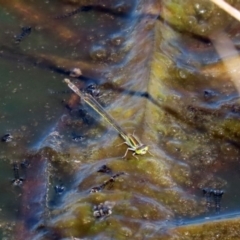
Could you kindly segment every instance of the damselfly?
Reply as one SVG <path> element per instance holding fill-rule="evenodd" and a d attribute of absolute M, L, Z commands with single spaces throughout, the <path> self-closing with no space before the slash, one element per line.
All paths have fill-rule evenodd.
<path fill-rule="evenodd" d="M 133 156 L 137 158 L 135 155 L 143 155 L 147 153 L 149 149 L 150 148 L 146 145 L 140 142 L 140 141 L 134 134 L 130 134 L 126 133 L 110 115 L 110 114 L 105 111 L 103 107 L 99 104 L 95 98 L 89 94 L 84 92 L 81 92 L 76 85 L 75 85 L 68 79 L 64 79 L 64 80 L 68 85 L 68 87 L 74 91 L 80 98 L 90 106 L 100 115 L 113 127 L 117 130 L 120 135 L 124 140 L 124 143 L 129 146 L 128 147 L 123 157 L 123 158 L 127 156 L 128 151 L 133 151 Z"/>

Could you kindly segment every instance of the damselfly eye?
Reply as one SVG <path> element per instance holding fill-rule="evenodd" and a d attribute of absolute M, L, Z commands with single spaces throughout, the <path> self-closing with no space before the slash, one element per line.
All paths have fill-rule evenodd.
<path fill-rule="evenodd" d="M 144 145 L 143 145 L 136 150 L 136 154 L 141 155 L 142 155 L 146 154 L 148 150 L 148 146 Z"/>
<path fill-rule="evenodd" d="M 145 148 L 146 149 L 142 149 L 142 154 L 146 154 L 147 153 L 147 149 Z"/>

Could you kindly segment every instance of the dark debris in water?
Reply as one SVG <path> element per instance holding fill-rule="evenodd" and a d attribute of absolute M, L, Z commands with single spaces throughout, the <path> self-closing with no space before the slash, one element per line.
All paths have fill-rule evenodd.
<path fill-rule="evenodd" d="M 100 95 L 100 91 L 99 87 L 95 84 L 89 84 L 91 85 L 87 86 L 86 90 L 84 91 L 90 94 L 94 97 L 99 97 Z"/>
<path fill-rule="evenodd" d="M 84 136 L 76 134 L 77 133 L 72 133 L 72 141 L 77 143 L 82 141 L 86 138 Z"/>
<path fill-rule="evenodd" d="M 63 194 L 65 190 L 65 186 L 62 184 L 58 185 L 57 184 L 54 188 L 56 193 L 59 195 Z"/>
<path fill-rule="evenodd" d="M 22 27 L 21 32 L 19 35 L 15 36 L 15 42 L 19 44 L 23 39 L 29 35 L 30 35 L 30 34 L 32 30 L 32 28 L 30 27 Z"/>
<path fill-rule="evenodd" d="M 1 141 L 4 142 L 11 142 L 13 140 L 13 136 L 9 133 L 5 134 L 3 137 L 2 135 Z"/>
<path fill-rule="evenodd" d="M 114 175 L 109 179 L 105 181 L 104 182 L 104 183 L 99 186 L 95 187 L 93 187 L 90 191 L 90 193 L 94 193 L 98 192 L 102 190 L 107 186 L 111 186 L 113 182 L 114 182 L 116 178 L 120 176 L 126 174 L 123 172 L 119 172 L 121 173 L 118 173 Z"/>
<path fill-rule="evenodd" d="M 206 100 L 210 100 L 211 99 L 216 95 L 213 91 L 209 90 L 204 90 L 204 94 L 203 92 L 204 98 Z"/>
<path fill-rule="evenodd" d="M 93 208 L 93 216 L 96 218 L 101 218 L 106 217 L 112 214 L 112 209 L 115 204 L 114 202 L 105 201 L 104 203 L 100 203 L 99 205 L 95 205 Z"/>
<path fill-rule="evenodd" d="M 98 170 L 97 172 L 105 173 L 110 174 L 112 172 L 111 168 L 110 168 L 106 165 L 102 165 Z"/>
<path fill-rule="evenodd" d="M 20 164 L 23 169 L 27 169 L 30 165 L 30 161 L 28 159 L 24 159 L 21 163 L 22 164 Z"/>

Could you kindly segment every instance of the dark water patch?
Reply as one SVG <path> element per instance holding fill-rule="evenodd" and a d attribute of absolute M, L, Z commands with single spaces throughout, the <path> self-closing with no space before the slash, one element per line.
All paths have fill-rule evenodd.
<path fill-rule="evenodd" d="M 63 155 L 63 160 L 58 159 L 56 158 L 52 158 L 51 165 L 51 174 L 49 180 L 51 184 L 48 191 L 48 204 L 49 208 L 53 209 L 57 207 L 61 204 L 64 199 L 65 195 L 72 189 L 74 184 L 75 184 L 75 176 L 74 171 L 70 163 L 67 163 L 64 159 L 65 158 L 66 159 L 70 156 L 65 156 Z"/>
<path fill-rule="evenodd" d="M 55 19 L 52 19 L 52 11 L 58 12 L 59 4 L 51 5 L 52 9 L 48 7 L 45 7 L 46 12 L 43 14 L 40 10 L 44 7 L 45 3 L 39 4 L 39 3 L 32 5 L 25 5 L 23 1 L 19 4 L 22 8 L 26 7 L 29 12 L 33 11 L 32 15 L 36 13 L 38 21 L 29 19 L 29 23 L 35 30 L 31 37 L 31 41 L 21 47 L 26 51 L 30 50 L 31 51 L 40 52 L 46 54 L 49 52 L 63 56 L 68 55 L 70 58 L 77 59 L 91 60 L 89 50 L 92 46 L 92 42 L 94 39 L 94 46 L 97 42 L 105 48 L 106 42 L 109 34 L 121 28 L 121 26 L 126 26 L 126 19 L 119 20 L 119 24 L 113 25 L 118 21 L 109 21 L 112 17 L 109 16 L 109 12 L 114 11 L 107 7 L 99 5 L 90 6 L 94 11 L 83 12 L 83 15 L 79 14 L 77 18 L 64 20 L 64 25 L 60 30 L 59 20 Z M 129 14 L 133 11 L 131 8 L 125 12 Z M 92 29 L 92 34 L 89 34 L 87 29 Z M 107 48 L 108 57 L 112 54 Z M 70 38 L 72 41 L 67 43 L 64 42 Z M 124 14 L 120 11 L 116 11 L 116 14 Z M 105 14 L 101 12 L 103 10 L 107 11 Z M 98 26 L 96 29 L 96 22 L 98 22 Z M 102 26 L 107 26 L 107 28 L 102 28 Z M 54 40 L 56 41 L 49 41 L 49 39 Z M 43 33 L 46 38 L 43 38 Z M 118 17 L 113 15 L 114 18 Z M 39 11 L 35 11 L 39 8 Z M 20 13 L 24 15 L 24 12 Z M 131 3 L 130 5 L 135 5 Z M 48 20 L 48 23 L 45 21 Z"/>
<path fill-rule="evenodd" d="M 0 178 L 1 188 L 1 197 L 0 206 L 1 210 L 0 215 L 1 221 L 6 222 L 12 221 L 15 222 L 19 217 L 20 198 L 19 194 L 21 194 L 21 188 L 17 188 L 19 187 L 13 185 L 12 182 L 15 176 L 13 171 L 11 162 L 15 161 L 17 159 L 8 159 L 1 156 L 0 162 L 1 162 Z"/>
<path fill-rule="evenodd" d="M 76 9 L 71 12 L 61 15 L 54 17 L 54 19 L 62 19 L 66 18 L 71 17 L 81 12 L 95 11 L 112 15 L 116 17 L 127 17 L 129 15 L 129 11 L 126 12 L 114 11 L 115 9 L 106 8 L 106 7 L 99 5 L 85 5 L 87 6 L 83 6 Z"/>
<path fill-rule="evenodd" d="M 29 35 L 30 35 L 31 31 L 32 31 L 31 27 L 22 27 L 21 32 L 19 35 L 15 36 L 15 39 L 16 43 L 20 43 L 23 39 Z"/>

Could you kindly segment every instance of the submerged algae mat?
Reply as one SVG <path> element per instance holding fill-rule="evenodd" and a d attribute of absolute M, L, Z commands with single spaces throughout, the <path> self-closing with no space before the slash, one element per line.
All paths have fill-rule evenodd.
<path fill-rule="evenodd" d="M 127 130 L 136 134 L 144 144 L 149 145 L 152 155 L 147 154 L 136 159 L 130 153 L 126 159 L 122 159 L 126 149 L 117 133 L 109 127 L 89 108 L 78 109 L 78 100 L 74 94 L 66 100 L 72 109 L 71 113 L 56 111 L 62 106 L 48 100 L 54 109 L 54 115 L 59 114 L 54 127 L 41 140 L 34 142 L 36 147 L 32 150 L 23 140 L 15 149 L 14 154 L 10 153 L 16 145 L 8 145 L 9 151 L 3 150 L 7 158 L 23 156 L 29 160 L 22 188 L 15 190 L 20 202 L 18 207 L 19 215 L 13 221 L 3 218 L 2 223 L 3 236 L 14 239 L 190 239 L 238 239 L 240 223 L 238 219 L 223 219 L 218 222 L 192 224 L 191 220 L 214 216 L 214 207 L 208 210 L 206 204 L 206 200 L 202 195 L 202 188 L 222 189 L 225 191 L 220 214 L 237 211 L 240 194 L 235 187 L 235 181 L 239 181 L 238 171 L 239 161 L 239 108 L 238 93 L 228 77 L 214 78 L 214 71 L 224 68 L 218 65 L 219 58 L 213 47 L 206 37 L 212 29 L 223 29 L 233 21 L 207 1 L 173 1 L 108 1 L 96 4 L 93 0 L 87 3 L 93 6 L 91 11 L 81 12 L 77 15 L 49 18 L 50 15 L 58 16 L 65 8 L 70 11 L 84 5 L 86 1 L 53 1 L 46 14 L 42 9 L 45 5 L 41 2 L 26 4 L 27 1 L 16 1 L 14 5 L 0 0 L 1 6 L 15 18 L 21 19 L 22 24 L 34 26 L 34 31 L 16 47 L 4 44 L 1 48 L 1 57 L 7 61 L 21 60 L 28 68 L 32 64 L 47 76 L 50 68 L 56 81 L 56 90 L 67 88 L 62 82 L 64 75 L 68 75 L 72 67 L 80 67 L 84 75 L 79 79 L 82 87 L 93 82 L 100 85 L 100 94 L 99 101 L 106 106 L 109 113 Z M 113 206 L 111 215 L 97 220 L 93 215 L 93 207 L 107 201 L 111 202 Z M 98 193 L 90 193 L 91 189 L 102 184 L 113 175 L 123 173 Z M 78 142 L 72 142 L 70 136 L 73 131 L 82 136 Z M 110 171 L 99 171 L 105 164 Z M 44 82 L 45 92 L 50 87 Z M 181 22 L 174 18 L 176 13 Z M 28 150 L 27 154 L 23 153 L 23 148 Z M 33 17 L 27 18 L 29 11 Z M 52 99 L 60 96 L 52 94 Z M 27 132 L 32 133 L 33 129 L 29 128 Z M 54 193 L 54 185 L 58 192 Z M 80 81 L 87 81 L 85 85 Z M 232 36 L 233 41 L 238 39 Z M 186 226 L 175 227 L 182 224 Z"/>

